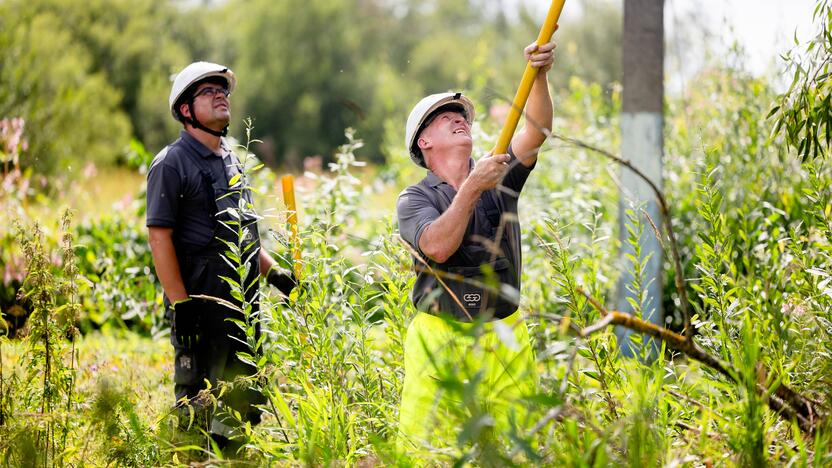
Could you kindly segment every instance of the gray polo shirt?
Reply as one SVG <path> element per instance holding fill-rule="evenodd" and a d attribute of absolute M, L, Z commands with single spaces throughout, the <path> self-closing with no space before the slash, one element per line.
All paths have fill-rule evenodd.
<path fill-rule="evenodd" d="M 437 281 L 436 276 L 426 271 L 424 265 L 414 258 L 414 267 L 417 277 L 411 296 L 416 309 L 433 313 L 444 313 L 465 321 L 483 314 L 488 318 L 504 318 L 515 312 L 519 304 L 520 279 L 522 263 L 517 206 L 519 195 L 532 169 L 522 166 L 509 148 L 511 167 L 500 185 L 495 189 L 483 193 L 475 206 L 459 249 L 445 262 L 440 264 L 427 258 L 419 247 L 419 240 L 425 228 L 447 210 L 456 195 L 456 190 L 429 170 L 424 179 L 401 192 L 396 203 L 400 235 L 440 274 L 453 295 Z M 494 241 L 502 220 L 503 226 L 498 251 L 488 248 L 480 237 Z"/>
<path fill-rule="evenodd" d="M 147 202 L 146 225 L 150 227 L 170 227 L 174 229 L 173 238 L 178 255 L 197 251 L 208 244 L 214 238 L 216 207 L 213 184 L 216 180 L 224 182 L 226 187 L 231 176 L 239 171 L 239 161 L 222 140 L 222 155 L 218 155 L 183 130 L 177 140 L 156 155 L 149 170 L 147 182 Z"/>

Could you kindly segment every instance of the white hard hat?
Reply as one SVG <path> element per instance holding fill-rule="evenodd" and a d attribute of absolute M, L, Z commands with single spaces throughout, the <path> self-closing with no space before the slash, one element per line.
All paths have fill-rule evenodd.
<path fill-rule="evenodd" d="M 174 117 L 178 119 L 178 110 L 174 107 L 177 101 L 188 88 L 193 84 L 206 78 L 215 76 L 224 78 L 228 84 L 228 91 L 233 92 L 236 86 L 236 79 L 233 72 L 227 67 L 214 63 L 199 61 L 190 64 L 177 74 L 173 82 L 169 98 L 169 106 Z"/>
<path fill-rule="evenodd" d="M 460 92 L 454 93 L 449 92 L 429 95 L 418 102 L 411 111 L 406 124 L 406 129 L 405 142 L 411 158 L 415 163 L 423 167 L 426 167 L 421 151 L 413 150 L 415 141 L 425 121 L 433 112 L 442 107 L 451 104 L 456 104 L 462 107 L 467 121 L 469 125 L 473 123 L 474 117 L 474 106 L 470 99 L 464 96 Z"/>

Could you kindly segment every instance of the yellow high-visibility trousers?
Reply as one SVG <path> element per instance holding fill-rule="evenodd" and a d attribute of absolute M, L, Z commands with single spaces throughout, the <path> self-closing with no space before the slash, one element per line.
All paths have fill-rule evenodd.
<path fill-rule="evenodd" d="M 489 322 L 480 325 L 455 321 L 421 312 L 416 315 L 408 328 L 404 348 L 405 377 L 403 384 L 397 445 L 400 451 L 411 452 L 424 447 L 445 447 L 455 445 L 460 433 L 470 435 L 472 424 L 493 434 L 499 434 L 509 429 L 511 424 L 522 424 L 527 414 L 526 406 L 521 400 L 537 392 L 538 378 L 527 326 L 519 311 L 501 320 Z"/>

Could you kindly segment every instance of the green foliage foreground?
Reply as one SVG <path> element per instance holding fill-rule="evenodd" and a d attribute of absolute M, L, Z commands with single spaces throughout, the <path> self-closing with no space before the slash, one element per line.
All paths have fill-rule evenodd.
<path fill-rule="evenodd" d="M 764 84 L 735 70 L 713 70 L 703 75 L 697 91 L 671 103 L 668 130 L 667 193 L 683 259 L 697 347 L 734 367 L 732 379 L 665 347 L 656 361 L 620 359 L 611 329 L 600 327 L 580 336 L 602 317 L 580 291 L 602 300 L 609 298 L 619 269 L 638 269 L 644 258 L 633 257 L 624 266 L 615 264 L 616 189 L 605 159 L 585 146 L 560 145 L 557 136 L 550 141 L 524 195 L 524 304 L 533 332 L 542 382 L 540 394 L 524 402 L 531 417 L 508 434 L 488 434 L 487 414 L 462 413 L 469 421 L 447 448 L 425 448 L 414 460 L 394 450 L 402 369 L 402 342 L 412 309 L 407 295 L 412 284 L 409 255 L 393 231 L 392 214 L 369 222 L 366 201 L 377 189 L 352 175 L 361 143 L 349 133 L 328 174 L 320 175 L 314 191 L 302 195 L 303 289 L 286 299 L 266 292 L 262 314 L 239 323 L 253 340 L 253 322 L 260 321 L 266 333 L 253 360 L 260 371 L 252 380 L 269 397 L 263 424 L 247 429 L 247 443 L 237 458 L 259 465 L 287 462 L 309 464 L 408 464 L 416 462 L 601 466 L 610 465 L 788 464 L 823 466 L 832 461 L 830 422 L 818 418 L 809 432 L 769 408 L 775 393 L 783 384 L 826 408 L 832 394 L 832 300 L 830 296 L 829 171 L 824 159 L 801 161 L 786 151 L 778 135 L 768 139 L 763 116 L 774 97 Z M 35 305 L 27 338 L 15 341 L 0 337 L 0 453 L 5 464 L 114 464 L 122 466 L 175 465 L 212 456 L 218 464 L 230 454 L 214 453 L 203 435 L 184 438 L 173 431 L 168 343 L 119 333 L 75 335 L 71 310 L 87 316 L 81 294 L 60 287 L 71 284 L 74 261 L 66 260 L 61 272 L 47 266 L 36 229 L 19 232 L 29 266 L 26 290 Z M 554 128 L 593 146 L 612 147 L 617 129 L 617 108 L 601 101 L 598 88 L 575 81 L 558 100 L 562 116 Z M 443 375 L 445 386 L 462 400 L 477 393 L 477 383 Z M 288 266 L 287 238 L 283 229 L 271 232 L 271 249 Z M 251 175 L 255 188 L 272 186 L 276 177 L 265 169 Z M 631 214 L 637 230 L 653 228 L 633 208 Z M 261 208 L 270 224 L 283 213 Z M 668 316 L 677 318 L 681 311 L 669 300 Z M 636 273 L 633 291 L 643 290 L 644 282 Z M 667 296 L 679 299 L 670 281 Z M 692 144 L 691 132 L 705 144 Z"/>

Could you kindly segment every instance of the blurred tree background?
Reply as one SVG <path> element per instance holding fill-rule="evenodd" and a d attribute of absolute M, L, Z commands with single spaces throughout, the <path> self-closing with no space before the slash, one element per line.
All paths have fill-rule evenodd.
<path fill-rule="evenodd" d="M 44 175 L 88 162 L 109 163 L 123 160 L 132 138 L 140 142 L 153 154 L 175 137 L 179 126 L 169 116 L 167 101 L 171 77 L 189 62 L 202 59 L 229 65 L 241 80 L 234 98 L 232 135 L 241 136 L 243 117 L 252 116 L 263 144 L 257 151 L 269 165 L 299 168 L 303 156 L 330 155 L 343 140 L 343 128 L 356 127 L 369 149 L 364 157 L 379 164 L 389 159 L 382 141 L 399 142 L 409 107 L 425 93 L 459 89 L 473 95 L 483 110 L 512 96 L 523 65 L 520 48 L 535 38 L 541 21 L 524 3 L 508 15 L 505 0 L 472 0 L 464 2 L 401 0 L 242 0 L 215 1 L 91 0 L 6 0 L 0 3 L 0 116 L 21 117 L 27 122 L 27 135 L 34 160 L 21 162 Z M 617 42 L 621 32 L 620 2 L 597 0 L 583 3 L 579 13 L 561 24 L 567 42 L 559 45 L 558 60 L 564 73 L 553 74 L 554 89 L 563 88 L 573 75 L 608 89 L 620 74 L 620 49 L 604 45 Z"/>

